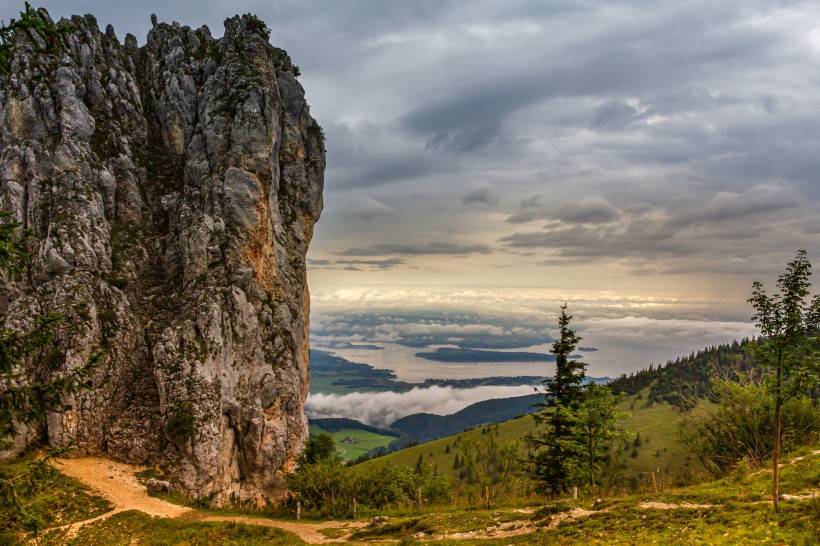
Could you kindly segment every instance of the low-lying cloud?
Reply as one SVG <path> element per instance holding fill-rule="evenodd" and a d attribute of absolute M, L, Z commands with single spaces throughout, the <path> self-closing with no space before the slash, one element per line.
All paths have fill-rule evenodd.
<path fill-rule="evenodd" d="M 488 254 L 492 251 L 491 247 L 485 244 L 464 244 L 445 242 L 435 242 L 433 243 L 393 243 L 377 244 L 366 247 L 346 249 L 338 254 L 345 256 L 380 256 L 396 254 L 405 255 L 455 255 Z"/>
<path fill-rule="evenodd" d="M 525 384 L 520 386 L 485 386 L 468 389 L 456 389 L 449 387 L 416 388 L 404 393 L 385 392 L 375 393 L 355 392 L 343 395 L 333 394 L 312 394 L 308 397 L 305 408 L 307 415 L 312 418 L 351 418 L 373 426 L 387 427 L 399 418 L 416 413 L 432 413 L 438 415 L 449 415 L 477 402 L 493 399 L 521 396 L 533 394 L 533 387 Z"/>

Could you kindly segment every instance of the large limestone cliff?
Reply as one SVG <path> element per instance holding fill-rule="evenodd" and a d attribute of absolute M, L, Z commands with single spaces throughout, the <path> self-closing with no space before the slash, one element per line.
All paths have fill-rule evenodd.
<path fill-rule="evenodd" d="M 66 369 L 82 365 L 100 348 L 106 356 L 84 390 L 47 418 L 47 438 L 56 447 L 73 441 L 80 453 L 102 453 L 124 461 L 164 464 L 190 493 L 215 499 L 272 499 L 282 491 L 282 474 L 290 469 L 308 431 L 303 406 L 308 390 L 308 296 L 304 257 L 322 207 L 324 136 L 309 111 L 288 54 L 270 45 L 266 25 L 251 15 L 226 20 L 224 38 L 214 39 L 206 26 L 198 29 L 155 21 L 142 48 L 131 34 L 121 44 L 110 25 L 103 34 L 92 15 L 54 23 L 43 9 L 31 13 L 44 22 L 43 30 L 17 30 L 7 72 L 0 76 L 0 209 L 10 209 L 30 232 L 31 266 L 27 277 L 3 290 L 2 309 L 10 328 L 27 328 L 22 318 L 57 310 L 65 316 L 56 333 Z"/>

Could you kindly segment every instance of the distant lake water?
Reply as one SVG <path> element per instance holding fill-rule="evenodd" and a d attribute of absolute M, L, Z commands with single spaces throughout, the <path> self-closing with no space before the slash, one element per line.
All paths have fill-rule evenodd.
<path fill-rule="evenodd" d="M 315 348 L 330 351 L 350 361 L 369 364 L 375 367 L 394 371 L 400 380 L 411 382 L 421 382 L 428 378 L 441 379 L 462 379 L 498 376 L 542 376 L 551 375 L 554 369 L 554 363 L 540 362 L 478 362 L 474 363 L 466 362 L 453 363 L 435 362 L 416 357 L 414 353 L 432 350 L 439 346 L 428 348 L 417 348 L 388 343 L 378 343 L 385 350 L 375 350 L 351 348 L 341 349 L 328 349 L 316 344 Z M 503 352 L 549 352 L 551 345 L 544 344 L 513 350 L 507 349 Z"/>

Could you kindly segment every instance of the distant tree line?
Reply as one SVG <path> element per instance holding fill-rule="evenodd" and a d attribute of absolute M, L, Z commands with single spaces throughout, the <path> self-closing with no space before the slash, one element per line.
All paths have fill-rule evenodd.
<path fill-rule="evenodd" d="M 751 349 L 755 341 L 745 338 L 740 341 L 717 345 L 694 352 L 688 356 L 667 361 L 666 365 L 652 365 L 637 372 L 622 375 L 608 384 L 613 392 L 621 392 L 631 396 L 639 394 L 645 389 L 649 388 L 648 402 L 667 402 L 683 411 L 691 409 L 698 399 L 710 397 L 711 380 L 715 373 L 724 374 L 734 372 L 748 373 L 761 370 L 761 365 L 757 363 Z"/>

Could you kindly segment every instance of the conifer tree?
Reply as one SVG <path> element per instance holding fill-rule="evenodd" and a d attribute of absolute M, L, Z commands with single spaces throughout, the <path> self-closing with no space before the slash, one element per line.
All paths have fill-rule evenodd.
<path fill-rule="evenodd" d="M 548 425 L 544 432 L 537 436 L 529 436 L 529 441 L 536 448 L 531 458 L 531 470 L 540 490 L 556 495 L 566 491 L 568 484 L 570 461 L 576 450 L 572 436 L 574 419 L 573 411 L 578 407 L 582 396 L 586 365 L 578 359 L 571 358 L 573 353 L 581 339 L 570 326 L 571 316 L 566 313 L 567 305 L 563 304 L 559 318 L 559 337 L 553 344 L 550 352 L 554 355 L 556 368 L 554 376 L 543 380 L 545 402 L 539 406 L 547 408 L 546 415 L 535 414 L 536 423 Z"/>

